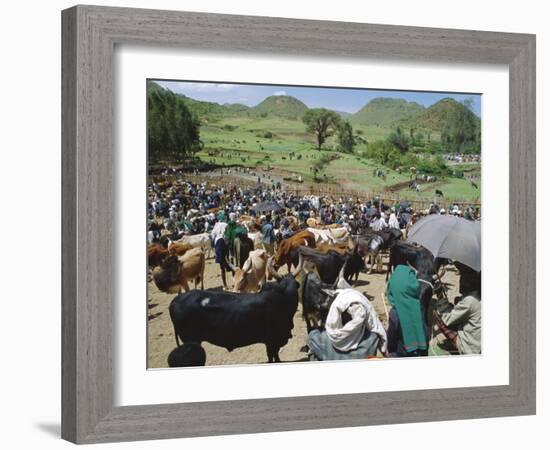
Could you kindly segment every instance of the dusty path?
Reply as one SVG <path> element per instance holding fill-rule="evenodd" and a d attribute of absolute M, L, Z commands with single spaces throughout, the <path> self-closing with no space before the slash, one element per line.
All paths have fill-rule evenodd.
<path fill-rule="evenodd" d="M 173 328 L 169 315 L 168 307 L 175 294 L 166 294 L 158 290 L 151 281 L 148 286 L 148 367 L 152 368 L 167 367 L 167 356 L 176 346 Z M 203 342 L 207 357 L 206 365 L 246 364 L 251 363 L 263 363 L 268 361 L 264 344 L 258 344 L 242 348 L 229 352 L 225 349 Z M 358 283 L 353 287 L 369 296 L 382 322 L 386 325 L 387 320 L 382 297 L 386 285 L 385 274 L 366 274 L 361 272 Z M 285 362 L 306 361 L 306 354 L 300 351 L 301 347 L 306 343 L 306 329 L 299 306 L 294 318 L 294 328 L 292 332 L 293 337 L 289 341 L 287 345 L 281 349 L 280 354 L 281 360 Z M 221 288 L 221 280 L 218 266 L 213 259 L 209 259 L 206 264 L 205 277 L 205 288 Z M 458 278 L 455 272 L 449 270 L 444 278 L 444 282 L 449 283 L 449 297 L 454 298 L 457 294 L 457 286 Z M 231 277 L 228 273 L 228 283 Z"/>

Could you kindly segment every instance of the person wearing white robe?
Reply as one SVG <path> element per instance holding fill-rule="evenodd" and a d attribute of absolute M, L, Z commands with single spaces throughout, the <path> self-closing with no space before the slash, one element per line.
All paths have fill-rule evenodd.
<path fill-rule="evenodd" d="M 400 229 L 398 220 L 395 213 L 393 212 L 392 212 L 389 219 L 388 226 L 391 228 Z"/>
<path fill-rule="evenodd" d="M 385 330 L 374 308 L 362 294 L 354 289 L 337 289 L 337 295 L 330 308 L 327 318 L 325 331 L 313 330 L 309 333 L 308 342 L 311 353 L 310 358 L 316 360 L 331 360 L 360 359 L 376 356 L 378 348 L 384 354 L 387 344 L 387 338 Z M 350 320 L 343 320 L 344 312 Z"/>

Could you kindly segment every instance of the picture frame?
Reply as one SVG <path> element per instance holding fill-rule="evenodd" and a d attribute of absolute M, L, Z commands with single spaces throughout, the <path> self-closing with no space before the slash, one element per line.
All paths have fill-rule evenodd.
<path fill-rule="evenodd" d="M 62 438 L 77 443 L 91 443 L 328 428 L 534 414 L 536 409 L 535 276 L 535 212 L 535 35 L 321 21 L 90 6 L 76 6 L 62 12 L 62 418 Z M 115 203 L 113 164 L 116 158 L 114 142 L 114 50 L 118 44 L 141 44 L 202 50 L 220 50 L 290 55 L 313 55 L 324 58 L 378 58 L 426 62 L 506 65 L 509 70 L 510 213 L 509 342 L 509 385 L 481 387 L 204 402 L 152 405 L 114 406 L 113 340 L 116 261 L 113 252 L 113 219 L 110 213 Z"/>

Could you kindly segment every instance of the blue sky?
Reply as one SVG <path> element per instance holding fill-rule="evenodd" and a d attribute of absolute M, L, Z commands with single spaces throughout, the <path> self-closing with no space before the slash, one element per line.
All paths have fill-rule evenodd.
<path fill-rule="evenodd" d="M 290 95 L 300 100 L 310 108 L 323 107 L 334 110 L 353 113 L 357 111 L 374 98 L 379 97 L 399 98 L 416 102 L 427 107 L 446 97 L 450 97 L 462 102 L 466 99 L 472 99 L 472 111 L 479 116 L 481 109 L 481 94 L 460 94 L 441 92 L 399 91 L 371 89 L 326 88 L 277 85 L 253 85 L 174 81 L 156 81 L 160 85 L 169 89 L 174 92 L 183 94 L 193 99 L 219 103 L 240 103 L 249 106 L 255 106 L 267 97 L 273 95 Z"/>

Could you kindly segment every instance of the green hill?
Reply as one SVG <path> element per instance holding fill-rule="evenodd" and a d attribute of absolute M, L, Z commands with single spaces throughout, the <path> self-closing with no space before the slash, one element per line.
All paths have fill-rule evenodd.
<path fill-rule="evenodd" d="M 253 108 L 254 112 L 259 115 L 272 115 L 289 119 L 300 120 L 305 112 L 308 110 L 307 106 L 299 100 L 291 96 L 282 96 L 269 96 L 259 104 Z"/>
<path fill-rule="evenodd" d="M 350 117 L 352 123 L 378 126 L 383 127 L 389 127 L 396 122 L 408 119 L 426 110 L 422 105 L 414 102 L 409 102 L 403 99 L 383 98 L 375 98 L 368 103 L 356 113 Z"/>
<path fill-rule="evenodd" d="M 197 118 L 202 121 L 219 119 L 224 117 L 231 116 L 247 115 L 251 109 L 250 107 L 240 104 L 222 104 L 211 102 L 196 100 L 179 93 L 174 93 L 177 97 L 183 100 L 185 104 L 193 114 Z M 151 93 L 155 91 L 166 91 L 169 89 L 166 89 L 154 82 L 149 80 L 147 84 L 147 92 Z"/>
<path fill-rule="evenodd" d="M 451 98 L 444 98 L 423 111 L 419 114 L 406 120 L 402 121 L 402 125 L 417 128 L 422 128 L 437 131 L 441 131 L 449 128 L 451 123 L 458 116 L 462 117 L 469 122 L 474 123 L 479 129 L 480 125 L 480 118 L 471 111 L 463 104 Z"/>

